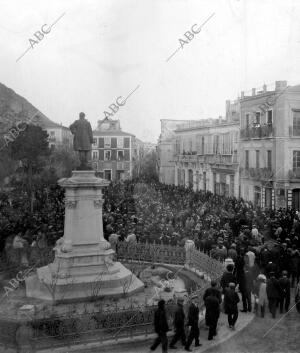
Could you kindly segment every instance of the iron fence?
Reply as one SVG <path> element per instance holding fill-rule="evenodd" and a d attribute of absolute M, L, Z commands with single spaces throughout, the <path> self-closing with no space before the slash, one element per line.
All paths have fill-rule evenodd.
<path fill-rule="evenodd" d="M 64 315 L 46 314 L 42 316 L 40 312 L 31 319 L 21 322 L 17 320 L 4 320 L 0 321 L 0 326 L 4 325 L 6 329 L 0 330 L 0 340 L 5 342 L 6 346 L 13 347 L 28 344 L 33 350 L 43 348 L 64 346 L 79 343 L 85 343 L 93 341 L 101 342 L 140 335 L 148 335 L 153 333 L 153 318 L 157 305 L 149 305 L 146 301 L 143 305 L 126 308 L 115 306 L 109 309 L 100 308 L 97 312 L 86 312 L 81 315 L 76 315 L 76 310 Z M 147 263 L 162 263 L 172 265 L 184 265 L 186 258 L 184 247 L 159 244 L 137 243 L 122 242 L 117 245 L 116 254 L 117 260 L 135 261 Z M 223 264 L 198 250 L 192 250 L 190 257 L 190 268 L 206 273 L 209 278 L 218 280 L 223 272 Z M 200 310 L 204 307 L 203 297 L 204 291 L 211 285 L 200 280 L 191 294 L 198 296 Z M 168 320 L 171 328 L 176 305 L 175 299 L 169 301 L 166 306 Z M 44 264 L 51 262 L 54 255 L 52 249 L 48 248 L 44 250 Z M 186 268 L 183 272 L 189 272 Z"/>

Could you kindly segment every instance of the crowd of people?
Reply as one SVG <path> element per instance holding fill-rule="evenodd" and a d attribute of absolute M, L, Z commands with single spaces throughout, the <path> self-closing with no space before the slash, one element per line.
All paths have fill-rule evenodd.
<path fill-rule="evenodd" d="M 237 304 L 239 300 L 237 290 L 241 293 L 242 311 L 246 313 L 254 310 L 264 318 L 267 306 L 274 318 L 279 307 L 280 312 L 289 311 L 291 300 L 291 288 L 295 287 L 295 300 L 300 302 L 300 216 L 297 211 L 292 209 L 262 210 L 243 200 L 216 195 L 209 192 L 195 191 L 178 186 L 166 185 L 155 182 L 123 181 L 110 184 L 104 191 L 103 222 L 105 238 L 109 240 L 113 237 L 119 241 L 134 239 L 133 241 L 166 244 L 183 247 L 187 239 L 194 241 L 196 247 L 218 260 L 225 262 L 230 258 L 233 262 L 228 264 L 220 282 L 221 292 L 217 289 L 217 284 L 213 282 L 211 287 L 204 297 L 206 308 L 206 322 L 209 329 L 209 341 L 217 334 L 217 323 L 220 312 L 221 302 L 228 317 L 228 326 L 233 329 L 238 318 Z M 35 212 L 30 212 L 28 207 L 24 207 L 28 201 L 27 195 L 16 195 L 12 193 L 0 193 L 0 245 L 2 251 L 8 247 L 50 247 L 63 235 L 64 216 L 64 192 L 59 186 L 48 189 L 44 189 L 35 194 Z M 181 339 L 188 351 L 193 340 L 199 345 L 199 334 L 192 318 L 197 312 L 197 308 L 191 307 L 187 318 L 191 328 L 189 337 L 184 336 L 182 326 L 185 320 L 178 302 L 178 313 L 175 325 L 175 336 L 171 342 L 171 348 L 175 346 L 176 341 Z M 164 335 L 159 335 L 153 346 L 153 350 L 162 341 L 165 350 L 166 341 Z M 160 302 L 157 317 L 164 311 L 164 304 Z M 297 308 L 300 313 L 299 302 Z M 156 318 L 157 322 L 164 322 Z"/>

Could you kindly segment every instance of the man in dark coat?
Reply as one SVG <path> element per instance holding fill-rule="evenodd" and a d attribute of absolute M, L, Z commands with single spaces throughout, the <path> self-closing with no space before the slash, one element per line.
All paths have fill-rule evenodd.
<path fill-rule="evenodd" d="M 195 338 L 195 347 L 198 347 L 203 345 L 199 343 L 199 333 L 200 335 L 199 328 L 199 316 L 198 299 L 197 295 L 196 295 L 191 298 L 192 302 L 189 308 L 188 315 L 188 321 L 187 326 L 190 327 L 190 330 L 187 342 L 185 348 L 185 350 L 190 352 L 190 346 Z"/>
<path fill-rule="evenodd" d="M 245 312 L 250 312 L 252 311 L 251 294 L 252 290 L 253 292 L 253 280 L 252 275 L 248 266 L 245 266 L 244 276 L 242 278 L 239 286 L 242 296 L 243 310 L 240 311 Z"/>
<path fill-rule="evenodd" d="M 286 313 L 289 309 L 290 301 L 290 280 L 289 280 L 287 271 L 283 271 L 282 274 L 282 276 L 279 280 L 279 285 L 280 289 L 279 294 L 280 298 L 279 299 L 280 309 L 280 313 L 283 313 L 283 306 L 285 303 L 285 311 Z"/>
<path fill-rule="evenodd" d="M 92 129 L 90 123 L 85 119 L 85 115 L 82 111 L 79 115 L 80 119 L 76 120 L 70 127 L 71 132 L 74 136 L 73 145 L 74 150 L 79 152 L 79 158 L 81 162 L 81 167 L 86 167 L 87 164 L 88 152 L 92 150 L 91 145 L 93 142 L 93 138 Z"/>
<path fill-rule="evenodd" d="M 238 318 L 238 308 L 237 304 L 238 304 L 240 300 L 238 295 L 235 290 L 235 283 L 231 282 L 230 284 L 229 282 L 229 286 L 225 291 L 224 300 L 224 304 L 225 312 L 228 316 L 228 320 L 229 328 L 235 329 L 235 324 Z"/>
<path fill-rule="evenodd" d="M 183 304 L 184 300 L 180 297 L 177 301 L 177 309 L 175 313 L 174 322 L 175 335 L 171 341 L 170 346 L 171 349 L 176 349 L 175 345 L 178 340 L 181 339 L 182 345 L 185 346 L 186 344 L 185 327 L 184 329 L 185 316 L 183 308 Z"/>
<path fill-rule="evenodd" d="M 234 274 L 233 275 L 234 265 L 230 264 L 228 264 L 226 268 L 226 270 L 223 274 L 220 281 L 221 286 L 223 290 L 223 293 L 225 293 L 225 289 L 228 288 L 230 282 L 231 283 L 236 283 L 236 278 Z"/>
<path fill-rule="evenodd" d="M 210 292 L 210 294 L 205 298 L 206 314 L 206 323 L 209 328 L 208 339 L 208 340 L 212 340 L 215 335 L 216 337 L 217 331 L 216 333 L 217 323 L 219 318 L 220 312 L 220 302 L 217 296 L 212 293 L 214 292 Z"/>
<path fill-rule="evenodd" d="M 168 349 L 168 344 L 167 333 L 169 330 L 166 314 L 165 307 L 165 301 L 162 299 L 158 301 L 158 308 L 155 312 L 154 317 L 154 325 L 155 331 L 158 335 L 154 342 L 150 348 L 153 352 L 161 342 L 162 345 L 162 353 L 167 353 Z"/>
<path fill-rule="evenodd" d="M 279 289 L 280 291 L 279 283 L 275 276 L 275 274 L 276 273 L 272 272 L 270 273 L 270 277 L 267 282 L 267 288 L 266 286 L 267 295 L 269 303 L 269 309 L 271 313 L 273 318 L 276 318 L 276 312 L 279 299 Z"/>
<path fill-rule="evenodd" d="M 204 304 L 205 302 L 207 297 L 211 296 L 215 296 L 221 305 L 222 299 L 221 291 L 217 288 L 217 282 L 213 280 L 211 282 L 211 287 L 205 290 L 203 297 Z M 206 310 L 205 318 L 206 324 L 206 326 L 210 326 L 208 322 L 208 311 Z"/>

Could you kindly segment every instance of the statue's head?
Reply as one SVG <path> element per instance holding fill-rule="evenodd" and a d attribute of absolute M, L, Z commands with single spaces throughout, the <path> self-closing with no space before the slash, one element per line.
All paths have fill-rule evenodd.
<path fill-rule="evenodd" d="M 84 117 L 85 119 L 85 113 L 84 112 L 80 112 L 79 117 L 83 119 Z"/>

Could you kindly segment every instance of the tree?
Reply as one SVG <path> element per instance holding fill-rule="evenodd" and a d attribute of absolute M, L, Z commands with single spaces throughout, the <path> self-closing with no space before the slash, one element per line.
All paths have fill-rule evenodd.
<path fill-rule="evenodd" d="M 40 173 L 45 165 L 45 157 L 50 156 L 50 150 L 48 146 L 48 134 L 41 127 L 32 125 L 26 125 L 25 129 L 16 138 L 11 144 L 10 149 L 10 153 L 12 158 L 17 161 L 21 161 L 22 165 L 22 170 L 24 175 L 23 184 L 24 189 L 27 191 L 29 198 L 31 206 L 31 213 L 33 210 L 33 200 L 34 190 L 33 181 L 34 177 Z"/>
<path fill-rule="evenodd" d="M 75 151 L 70 147 L 62 146 L 58 146 L 58 147 L 51 151 L 51 153 L 49 157 L 49 165 L 50 167 L 55 169 L 56 173 L 59 178 L 66 177 L 70 177 L 72 172 L 76 167 L 79 163 L 79 159 Z"/>
<path fill-rule="evenodd" d="M 157 162 L 157 153 L 156 151 L 152 151 L 141 157 L 140 158 L 135 167 L 135 170 L 134 175 L 146 181 L 158 181 Z"/>

